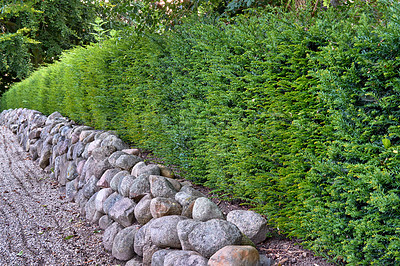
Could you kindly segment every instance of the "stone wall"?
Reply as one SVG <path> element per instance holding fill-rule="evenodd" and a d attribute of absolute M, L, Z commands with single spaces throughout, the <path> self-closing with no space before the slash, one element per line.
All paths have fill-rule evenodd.
<path fill-rule="evenodd" d="M 82 214 L 89 222 L 98 224 L 103 230 L 103 247 L 117 259 L 127 261 L 126 265 L 251 265 L 271 265 L 267 258 L 261 258 L 254 244 L 264 241 L 266 237 L 266 221 L 262 216 L 251 211 L 234 210 L 225 216 L 218 206 L 192 187 L 190 182 L 175 179 L 172 171 L 162 165 L 146 164 L 140 156 L 138 149 L 132 149 L 112 132 L 95 130 L 87 126 L 80 126 L 56 112 L 47 117 L 37 111 L 24 109 L 4 110 L 0 115 L 0 124 L 7 126 L 17 135 L 19 142 L 38 164 L 42 168 L 46 170 L 64 187 L 65 197 L 79 205 Z"/>

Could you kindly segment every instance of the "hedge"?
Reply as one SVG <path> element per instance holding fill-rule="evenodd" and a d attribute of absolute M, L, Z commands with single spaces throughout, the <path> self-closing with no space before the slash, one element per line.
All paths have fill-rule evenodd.
<path fill-rule="evenodd" d="M 369 5 L 364 3 L 322 12 L 311 18 L 308 13 L 288 14 L 277 9 L 253 10 L 232 19 L 220 19 L 210 16 L 203 18 L 189 18 L 181 25 L 162 35 L 149 34 L 139 35 L 128 29 L 117 38 L 66 52 L 60 61 L 41 69 L 22 82 L 14 85 L 2 98 L 2 109 L 24 107 L 40 110 L 46 114 L 57 111 L 77 121 L 101 128 L 117 130 L 125 140 L 150 150 L 170 163 L 179 165 L 193 181 L 206 184 L 227 197 L 243 199 L 250 203 L 283 233 L 304 239 L 304 244 L 316 251 L 329 255 L 338 263 L 393 265 L 400 262 L 399 134 L 400 76 L 398 72 L 400 44 L 399 20 L 400 4 L 388 0 Z"/>

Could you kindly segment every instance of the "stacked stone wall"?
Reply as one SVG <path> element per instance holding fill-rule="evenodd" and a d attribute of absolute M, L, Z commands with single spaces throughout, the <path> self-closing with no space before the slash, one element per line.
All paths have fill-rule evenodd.
<path fill-rule="evenodd" d="M 33 160 L 61 185 L 66 198 L 79 206 L 81 213 L 89 222 L 97 224 L 103 231 L 103 247 L 118 260 L 127 261 L 126 265 L 238 265 L 270 265 L 271 261 L 260 257 L 255 245 L 265 240 L 267 231 L 267 221 L 260 215 L 251 211 L 234 210 L 225 215 L 216 204 L 192 187 L 190 182 L 176 179 L 170 169 L 161 165 L 146 164 L 139 154 L 139 150 L 131 148 L 119 138 L 114 132 L 98 130 L 77 124 L 56 112 L 47 117 L 38 111 L 25 109 L 5 110 L 0 115 L 0 123 L 11 129 L 24 149 L 29 152 Z"/>

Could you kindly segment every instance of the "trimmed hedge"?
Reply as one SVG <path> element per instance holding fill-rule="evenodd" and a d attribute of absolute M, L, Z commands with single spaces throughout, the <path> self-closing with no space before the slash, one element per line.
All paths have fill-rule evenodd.
<path fill-rule="evenodd" d="M 326 252 L 338 262 L 343 261 L 353 264 L 398 264 L 400 259 L 399 136 L 399 57 L 400 43 L 399 20 L 400 4 L 384 0 L 376 6 L 366 4 L 322 12 L 312 18 L 307 14 L 287 14 L 275 9 L 260 11 L 254 10 L 233 19 L 223 21 L 212 17 L 191 19 L 163 35 L 139 35 L 127 30 L 118 38 L 66 52 L 60 61 L 36 72 L 26 80 L 13 86 L 2 98 L 2 108 L 26 107 L 39 110 L 46 114 L 57 111 L 77 121 L 101 128 L 117 130 L 124 139 L 154 151 L 169 162 L 180 165 L 194 181 L 204 183 L 225 195 L 248 200 L 285 234 L 306 239 L 305 244 L 317 251 Z"/>

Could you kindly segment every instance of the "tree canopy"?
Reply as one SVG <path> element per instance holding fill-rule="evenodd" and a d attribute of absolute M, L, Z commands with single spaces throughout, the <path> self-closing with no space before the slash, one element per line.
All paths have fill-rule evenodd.
<path fill-rule="evenodd" d="M 96 18 L 97 7 L 95 3 L 73 0 L 66 1 L 62 0 L 29 0 L 25 1 L 13 0 L 2 0 L 0 10 L 0 93 L 4 92 L 11 83 L 22 79 L 27 76 L 31 69 L 36 68 L 45 63 L 51 62 L 58 58 L 62 51 L 77 45 L 87 44 L 93 40 L 93 36 L 90 34 L 91 24 Z"/>

